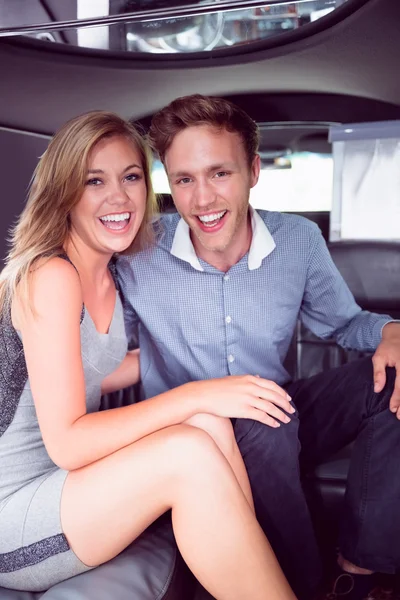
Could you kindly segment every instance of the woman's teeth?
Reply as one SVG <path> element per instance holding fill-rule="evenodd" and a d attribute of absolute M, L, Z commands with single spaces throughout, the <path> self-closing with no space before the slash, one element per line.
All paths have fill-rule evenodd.
<path fill-rule="evenodd" d="M 100 217 L 100 219 L 104 226 L 110 229 L 116 230 L 123 229 L 128 223 L 130 219 L 130 212 L 125 213 L 111 214 Z"/>
<path fill-rule="evenodd" d="M 227 211 L 225 210 L 220 212 L 206 215 L 198 216 L 199 220 L 207 227 L 212 227 L 216 225 L 226 213 Z"/>

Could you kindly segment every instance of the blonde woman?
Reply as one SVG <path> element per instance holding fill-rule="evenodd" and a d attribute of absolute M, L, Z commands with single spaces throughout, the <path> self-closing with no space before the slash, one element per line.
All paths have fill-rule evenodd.
<path fill-rule="evenodd" d="M 252 377 L 235 377 L 191 383 L 135 405 L 99 412 L 101 394 L 123 388 L 139 380 L 137 351 L 128 352 L 121 303 L 113 276 L 113 254 L 141 249 L 152 240 L 150 223 L 154 206 L 146 147 L 134 128 L 114 114 L 97 111 L 73 119 L 56 134 L 37 167 L 28 201 L 14 231 L 12 247 L 0 281 L 2 379 L 0 383 L 0 586 L 39 592 L 62 580 L 102 564 L 117 555 L 160 515 L 172 508 L 173 528 L 181 553 L 198 580 L 219 600 L 291 600 L 295 599 L 254 516 L 249 484 L 227 417 L 244 416 L 266 420 L 265 403 L 284 401 L 285 392 L 266 381 Z"/>

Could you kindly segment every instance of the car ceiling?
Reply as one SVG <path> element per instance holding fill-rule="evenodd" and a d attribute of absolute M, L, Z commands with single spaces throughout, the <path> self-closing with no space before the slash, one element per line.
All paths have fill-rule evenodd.
<path fill-rule="evenodd" d="M 0 38 L 0 126 L 50 134 L 69 118 L 85 111 L 96 109 L 111 110 L 144 123 L 148 122 L 148 117 L 177 96 L 195 93 L 212 94 L 231 98 L 246 108 L 256 120 L 290 120 L 358 121 L 400 118 L 400 81 L 397 64 L 400 53 L 400 2 L 396 0 L 354 0 L 357 9 L 331 27 L 288 44 L 224 58 L 204 53 L 203 58 L 195 60 L 137 59 L 128 55 L 110 56 L 88 51 L 72 51 L 65 47 L 20 37 Z"/>

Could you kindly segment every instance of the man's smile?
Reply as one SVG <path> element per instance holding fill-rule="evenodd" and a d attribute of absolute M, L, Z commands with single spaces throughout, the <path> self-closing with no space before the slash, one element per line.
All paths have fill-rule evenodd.
<path fill-rule="evenodd" d="M 226 209 L 221 211 L 200 215 L 196 215 L 199 225 L 201 230 L 208 233 L 211 232 L 216 232 L 220 230 L 224 225 L 227 219 L 228 212 Z"/>

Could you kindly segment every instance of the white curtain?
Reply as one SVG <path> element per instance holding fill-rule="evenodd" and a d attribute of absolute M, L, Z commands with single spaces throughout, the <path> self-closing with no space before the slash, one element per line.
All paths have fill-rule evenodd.
<path fill-rule="evenodd" d="M 332 136 L 334 165 L 333 200 L 331 219 L 331 240 L 345 239 L 350 240 L 400 240 L 400 130 L 398 138 L 393 137 L 370 139 L 349 139 L 341 140 Z M 363 129 L 357 133 L 357 125 L 343 129 L 344 137 L 346 130 L 355 137 L 362 136 Z"/>

